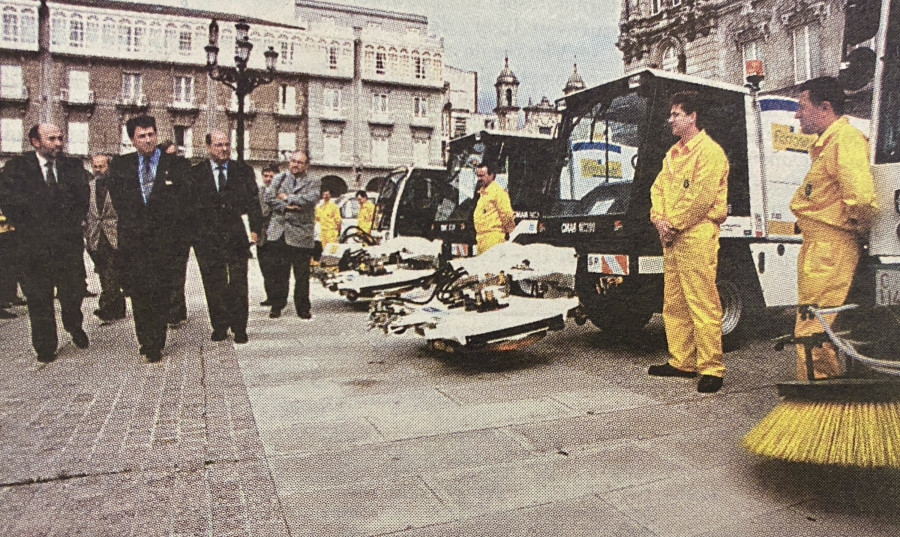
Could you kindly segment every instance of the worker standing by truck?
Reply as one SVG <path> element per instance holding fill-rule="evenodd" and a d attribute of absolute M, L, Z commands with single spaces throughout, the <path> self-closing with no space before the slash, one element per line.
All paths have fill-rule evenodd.
<path fill-rule="evenodd" d="M 723 150 L 703 129 L 699 93 L 685 90 L 672 96 L 669 121 L 673 134 L 681 139 L 666 154 L 662 168 L 651 189 L 651 219 L 658 232 L 663 248 L 664 295 L 663 314 L 670 358 L 666 363 L 649 366 L 648 375 L 655 376 L 691 378 L 701 374 L 696 390 L 703 393 L 716 392 L 721 388 L 724 374 L 721 325 L 722 310 L 716 286 L 720 225 L 727 217 L 727 182 L 729 163 Z"/>
<path fill-rule="evenodd" d="M 869 167 L 868 144 L 863 134 L 843 118 L 845 95 L 835 78 L 821 77 L 802 83 L 796 116 L 804 134 L 816 134 L 818 138 L 810 149 L 811 165 L 805 179 L 795 193 L 790 204 L 803 238 L 797 266 L 798 280 L 798 304 L 831 307 L 843 305 L 849 290 L 861 251 L 861 244 L 866 236 L 877 208 L 872 175 Z M 799 380 L 814 380 L 840 376 L 843 372 L 833 344 L 827 342 L 820 345 L 797 345 L 797 375 Z M 794 337 L 801 338 L 822 332 L 822 326 L 816 318 L 798 311 Z"/>
<path fill-rule="evenodd" d="M 474 214 L 474 225 L 476 233 L 476 242 L 478 254 L 482 254 L 490 248 L 506 241 L 508 234 L 512 232 L 515 227 L 515 217 L 511 204 L 509 195 L 500 185 L 495 182 L 495 171 L 492 165 L 483 163 L 476 167 L 477 189 L 479 195 Z"/>

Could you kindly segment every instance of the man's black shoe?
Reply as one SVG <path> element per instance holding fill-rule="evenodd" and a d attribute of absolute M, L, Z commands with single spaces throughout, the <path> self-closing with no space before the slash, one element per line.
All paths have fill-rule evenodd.
<path fill-rule="evenodd" d="M 243 344 L 248 343 L 249 339 L 246 331 L 239 331 L 234 331 L 234 342 L 237 344 Z"/>
<path fill-rule="evenodd" d="M 223 341 L 228 338 L 227 330 L 223 329 L 224 330 L 214 330 L 211 335 L 211 341 Z"/>
<path fill-rule="evenodd" d="M 672 366 L 667 362 L 663 364 L 651 365 L 648 369 L 648 373 L 650 376 L 671 377 L 693 378 L 697 376 L 697 372 L 686 371 L 678 369 Z"/>
<path fill-rule="evenodd" d="M 304 320 L 310 320 L 312 319 L 312 315 L 310 311 L 301 311 L 297 313 L 299 317 Z"/>
<path fill-rule="evenodd" d="M 723 383 L 723 377 L 721 377 L 710 375 L 702 375 L 697 386 L 697 391 L 701 393 L 715 393 L 720 389 Z"/>
<path fill-rule="evenodd" d="M 275 303 L 270 299 L 266 299 L 266 300 L 260 302 L 260 306 L 271 306 Z"/>
<path fill-rule="evenodd" d="M 43 363 L 48 363 L 53 362 L 56 358 L 56 353 L 53 351 L 39 351 L 37 354 L 37 361 Z"/>
<path fill-rule="evenodd" d="M 83 329 L 79 328 L 71 332 L 72 341 L 77 347 L 83 349 L 89 347 L 89 340 L 87 335 Z"/>
<path fill-rule="evenodd" d="M 269 314 L 269 318 L 278 318 L 281 316 L 281 312 L 282 308 L 280 307 L 273 306 Z"/>
<path fill-rule="evenodd" d="M 0 319 L 12 319 L 17 318 L 17 315 L 4 309 L 0 309 Z"/>
<path fill-rule="evenodd" d="M 147 362 L 157 362 L 161 360 L 162 354 L 161 350 L 157 349 L 147 349 L 143 353 Z"/>

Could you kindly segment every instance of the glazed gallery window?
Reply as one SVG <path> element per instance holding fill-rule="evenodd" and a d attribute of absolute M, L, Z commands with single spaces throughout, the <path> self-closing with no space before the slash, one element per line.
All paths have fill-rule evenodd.
<path fill-rule="evenodd" d="M 386 53 L 382 51 L 377 51 L 375 55 L 375 70 L 376 74 L 381 75 L 386 75 Z"/>

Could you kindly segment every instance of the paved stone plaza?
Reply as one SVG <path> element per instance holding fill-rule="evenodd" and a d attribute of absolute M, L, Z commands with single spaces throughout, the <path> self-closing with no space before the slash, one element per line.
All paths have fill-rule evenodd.
<path fill-rule="evenodd" d="M 756 459 L 741 448 L 739 439 L 777 403 L 774 384 L 793 375 L 793 351 L 773 352 L 764 329 L 740 350 L 726 355 L 726 385 L 717 395 L 698 395 L 692 381 L 649 378 L 645 368 L 665 358 L 662 325 L 656 318 L 638 342 L 609 343 L 593 328 L 574 326 L 520 351 L 494 356 L 445 357 L 427 353 L 419 340 L 391 338 L 366 331 L 365 312 L 313 285 L 313 322 L 303 322 L 291 314 L 272 321 L 258 305 L 262 293 L 258 270 L 252 260 L 250 344 L 212 343 L 195 263 L 189 271 L 189 324 L 171 332 L 162 363 L 145 365 L 138 357 L 131 319 L 101 327 L 91 314 L 97 299 L 86 299 L 84 308 L 91 345 L 86 351 L 65 344 L 54 363 L 38 364 L 30 348 L 25 307 L 14 308 L 19 317 L 0 326 L 0 536 L 362 536 L 390 534 L 404 536 L 895 536 L 900 534 L 900 473 L 800 466 Z"/>

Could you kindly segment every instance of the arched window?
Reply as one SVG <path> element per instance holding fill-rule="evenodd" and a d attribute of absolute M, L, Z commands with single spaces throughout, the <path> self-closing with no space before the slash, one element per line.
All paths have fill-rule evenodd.
<path fill-rule="evenodd" d="M 79 14 L 73 14 L 69 21 L 69 46 L 73 48 L 83 48 L 85 45 L 85 33 L 84 22 L 82 18 Z"/>
<path fill-rule="evenodd" d="M 388 48 L 388 71 L 391 77 L 397 77 L 399 71 L 398 56 L 397 50 L 393 47 Z"/>
<path fill-rule="evenodd" d="M 20 40 L 24 43 L 37 43 L 37 18 L 36 13 L 33 8 L 26 8 L 21 10 L 19 23 L 20 29 Z"/>
<path fill-rule="evenodd" d="M 112 51 L 116 49 L 117 45 L 116 23 L 112 18 L 108 17 L 104 19 L 102 29 L 102 41 L 104 49 Z"/>
<path fill-rule="evenodd" d="M 338 69 L 338 59 L 340 51 L 339 47 L 339 43 L 337 41 L 333 41 L 329 46 L 328 51 L 328 65 L 330 70 L 334 70 Z"/>
<path fill-rule="evenodd" d="M 54 13 L 52 20 L 51 44 L 56 45 L 63 45 L 68 43 L 68 30 L 67 19 L 65 15 L 61 13 Z"/>
<path fill-rule="evenodd" d="M 100 39 L 100 25 L 98 17 L 94 16 L 88 16 L 85 27 L 85 42 L 87 47 L 95 47 L 99 45 Z"/>
<path fill-rule="evenodd" d="M 134 47 L 133 45 L 134 51 L 139 52 L 143 51 L 147 45 L 147 36 L 146 31 L 147 31 L 145 23 L 142 21 L 136 21 L 134 28 Z"/>
<path fill-rule="evenodd" d="M 380 75 L 385 75 L 387 72 L 387 55 L 386 51 L 384 47 L 379 47 L 375 52 L 375 74 Z"/>
<path fill-rule="evenodd" d="M 177 29 L 175 25 L 170 23 L 167 26 L 165 30 L 164 48 L 166 53 L 170 53 L 177 45 L 178 33 Z"/>
<path fill-rule="evenodd" d="M 400 78 L 404 79 L 408 79 L 410 76 L 410 70 L 409 63 L 410 57 L 408 52 L 405 48 L 400 50 L 399 61 L 400 65 L 399 67 L 400 71 L 399 72 Z"/>
<path fill-rule="evenodd" d="M 133 50 L 133 29 L 129 20 L 125 19 L 120 19 L 118 27 L 118 40 L 119 50 L 123 52 L 129 52 Z"/>
<path fill-rule="evenodd" d="M 505 92 L 505 98 L 506 106 L 510 107 L 513 106 L 512 95 L 513 97 L 512 89 L 507 88 Z"/>
<path fill-rule="evenodd" d="M 679 72 L 679 58 L 678 49 L 674 46 L 670 44 L 663 52 L 661 62 L 661 69 L 665 71 L 674 72 Z"/>
<path fill-rule="evenodd" d="M 187 25 L 183 25 L 179 32 L 178 45 L 179 54 L 183 56 L 189 55 L 192 51 L 193 35 L 191 28 Z"/>
<path fill-rule="evenodd" d="M 148 41 L 151 45 L 150 46 L 158 47 L 163 42 L 164 36 L 162 26 L 157 22 L 152 22 L 149 28 L 149 32 Z M 162 50 L 163 54 L 166 52 Z"/>

